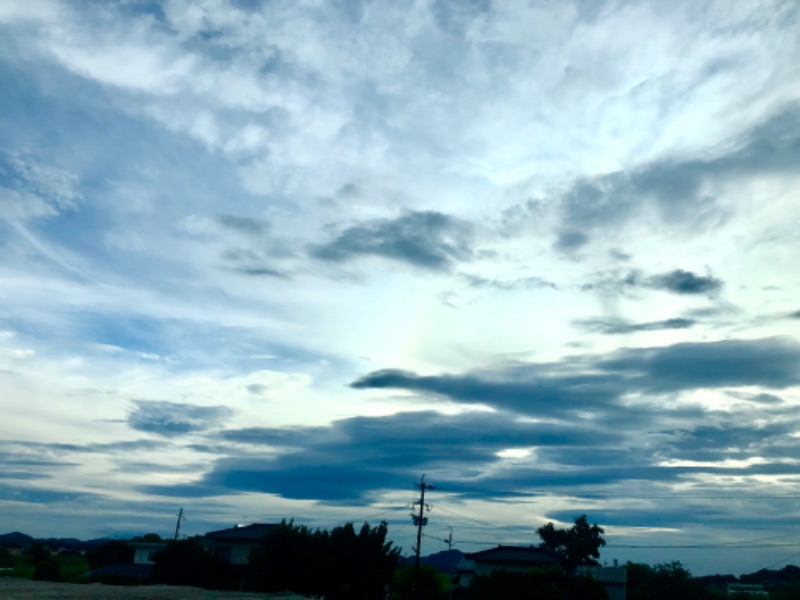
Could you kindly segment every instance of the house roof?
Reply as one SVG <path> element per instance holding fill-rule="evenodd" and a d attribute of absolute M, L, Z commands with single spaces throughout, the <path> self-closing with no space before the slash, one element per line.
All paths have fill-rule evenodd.
<path fill-rule="evenodd" d="M 465 558 L 478 562 L 498 562 L 524 564 L 555 564 L 560 562 L 560 558 L 550 550 L 543 548 L 531 546 L 504 546 L 500 545 L 495 548 L 465 555 Z"/>
<path fill-rule="evenodd" d="M 257 524 L 231 528 L 207 533 L 204 537 L 209 539 L 220 540 L 259 541 L 273 528 L 277 526 L 274 524 Z"/>

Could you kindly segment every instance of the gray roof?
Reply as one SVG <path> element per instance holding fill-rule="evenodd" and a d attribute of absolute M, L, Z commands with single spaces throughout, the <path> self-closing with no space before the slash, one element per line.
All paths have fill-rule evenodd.
<path fill-rule="evenodd" d="M 522 564 L 555 564 L 560 562 L 560 558 L 550 550 L 543 548 L 531 546 L 501 546 L 490 549 L 465 555 L 465 558 L 478 562 L 500 562 Z"/>
<path fill-rule="evenodd" d="M 204 537 L 208 539 L 219 540 L 259 541 L 273 528 L 277 526 L 274 524 L 253 524 L 245 526 L 237 527 L 206 533 Z"/>

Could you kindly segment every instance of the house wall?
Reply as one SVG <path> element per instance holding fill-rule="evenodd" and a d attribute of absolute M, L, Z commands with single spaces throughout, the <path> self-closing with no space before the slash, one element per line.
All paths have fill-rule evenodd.
<path fill-rule="evenodd" d="M 135 564 L 154 564 L 153 558 L 154 554 L 166 546 L 164 543 L 158 544 L 144 544 L 138 543 L 133 546 L 135 547 L 133 562 Z"/>
<path fill-rule="evenodd" d="M 252 542 L 220 541 L 214 541 L 212 542 L 207 542 L 206 546 L 209 553 L 234 565 L 249 565 L 250 552 L 261 544 Z"/>
<path fill-rule="evenodd" d="M 535 565 L 524 563 L 517 563 L 486 561 L 481 560 L 475 562 L 475 575 L 478 576 L 484 575 L 488 576 L 494 571 L 504 570 L 508 572 L 519 573 L 525 573 L 532 569 Z"/>
<path fill-rule="evenodd" d="M 627 574 L 627 569 L 624 567 L 595 567 L 579 566 L 575 571 L 577 575 L 589 576 L 599 583 L 603 585 L 607 592 L 610 600 L 626 600 Z"/>

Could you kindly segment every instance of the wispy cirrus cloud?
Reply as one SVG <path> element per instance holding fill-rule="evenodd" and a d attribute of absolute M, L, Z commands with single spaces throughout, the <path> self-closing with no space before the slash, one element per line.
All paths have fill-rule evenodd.
<path fill-rule="evenodd" d="M 575 321 L 576 325 L 585 330 L 606 335 L 611 335 L 679 329 L 686 329 L 692 327 L 696 324 L 696 320 L 681 318 L 674 318 L 661 321 L 655 321 L 639 323 L 634 323 L 621 319 L 593 318 L 591 319 L 583 319 Z"/>

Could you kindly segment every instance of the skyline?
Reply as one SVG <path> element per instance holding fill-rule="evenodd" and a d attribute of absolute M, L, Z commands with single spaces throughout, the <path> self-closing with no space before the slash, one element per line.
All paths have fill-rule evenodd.
<path fill-rule="evenodd" d="M 185 507 L 187 535 L 240 523 L 296 518 L 298 523 L 326 527 L 375 515 L 388 520 L 392 538 L 408 553 L 415 534 L 406 506 L 422 473 L 437 487 L 423 552 L 436 552 L 451 526 L 470 552 L 495 543 L 536 543 L 536 529 L 549 520 L 566 527 L 581 513 L 607 530 L 602 560 L 681 561 L 694 573 L 746 572 L 797 560 L 800 513 L 792 504 L 800 491 L 800 267 L 800 26 L 795 2 L 498 2 L 124 1 L 91 6 L 40 0 L 0 4 L 0 396 L 0 530 L 71 538 L 170 532 L 178 507 Z"/>

